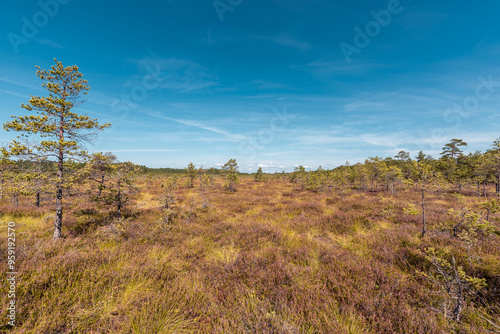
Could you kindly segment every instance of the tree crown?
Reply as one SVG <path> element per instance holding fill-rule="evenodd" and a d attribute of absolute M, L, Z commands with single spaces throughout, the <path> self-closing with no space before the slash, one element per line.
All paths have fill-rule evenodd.
<path fill-rule="evenodd" d="M 12 121 L 4 123 L 3 127 L 7 131 L 23 132 L 9 146 L 6 150 L 10 155 L 41 158 L 58 158 L 68 156 L 86 156 L 86 152 L 81 147 L 82 143 L 90 141 L 98 132 L 110 126 L 109 122 L 101 126 L 96 119 L 92 119 L 86 115 L 80 115 L 70 110 L 76 106 L 84 102 L 81 98 L 90 88 L 76 65 L 65 67 L 55 59 L 56 64 L 49 70 L 43 70 L 37 66 L 37 76 L 44 81 L 41 85 L 50 92 L 47 97 L 32 96 L 26 105 L 22 103 L 21 107 L 29 111 L 36 111 L 36 115 L 20 116 L 12 116 Z M 31 135 L 38 135 L 40 140 L 30 142 L 26 139 Z"/>

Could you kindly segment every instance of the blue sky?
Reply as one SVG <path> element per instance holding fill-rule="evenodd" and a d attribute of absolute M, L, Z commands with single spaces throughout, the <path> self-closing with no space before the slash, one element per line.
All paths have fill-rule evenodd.
<path fill-rule="evenodd" d="M 0 18 L 0 122 L 8 121 L 11 116 L 25 113 L 18 105 L 27 102 L 29 95 L 42 95 L 41 82 L 35 75 L 35 65 L 49 69 L 55 57 L 66 65 L 77 64 L 91 86 L 87 102 L 78 107 L 81 113 L 112 123 L 112 127 L 87 148 L 92 151 L 112 151 L 123 161 L 130 161 L 154 167 L 184 167 L 190 162 L 207 167 L 218 166 L 235 157 L 242 171 L 255 171 L 259 165 L 269 172 L 293 169 L 297 165 L 330 168 L 348 161 L 353 164 L 370 156 L 392 156 L 402 149 L 414 155 L 420 150 L 437 157 L 443 145 L 453 138 L 461 138 L 470 144 L 466 151 L 485 150 L 499 135 L 500 107 L 500 2 L 487 0 L 473 4 L 467 1 L 442 2 L 418 0 L 363 1 L 291 0 L 189 0 L 111 1 L 43 0 L 4 3 Z M 10 141 L 14 135 L 1 130 L 0 142 Z"/>

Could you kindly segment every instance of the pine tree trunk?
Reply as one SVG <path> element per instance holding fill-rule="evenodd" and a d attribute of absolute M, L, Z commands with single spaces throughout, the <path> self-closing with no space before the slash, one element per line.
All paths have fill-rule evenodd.
<path fill-rule="evenodd" d="M 54 233 L 53 238 L 58 240 L 61 236 L 62 224 L 62 220 L 63 212 L 62 205 L 63 191 L 61 181 L 59 181 L 57 185 L 56 194 L 56 212 L 54 229 Z"/>
<path fill-rule="evenodd" d="M 102 191 L 102 190 L 104 186 L 105 175 L 103 174 L 101 178 L 101 182 L 99 184 L 97 198 L 100 198 Z"/>
<path fill-rule="evenodd" d="M 500 157 L 498 155 L 498 151 L 497 154 L 497 160 L 496 177 L 496 194 L 499 195 L 500 195 Z"/>
<path fill-rule="evenodd" d="M 422 202 L 422 237 L 424 237 L 426 233 L 426 226 L 425 207 L 425 183 L 423 183 L 422 186 L 421 194 Z"/>
<path fill-rule="evenodd" d="M 62 148 L 59 150 L 58 163 L 57 181 L 56 188 L 56 211 L 54 227 L 54 232 L 53 239 L 57 239 L 61 238 L 62 223 L 63 211 L 62 205 L 63 193 L 63 184 L 64 162 L 64 156 Z M 62 125 L 61 125 L 60 136 L 63 137 Z M 61 123 L 64 122 L 61 117 Z"/>
<path fill-rule="evenodd" d="M 122 216 L 122 205 L 121 200 L 119 200 L 117 208 L 117 215 L 120 220 Z"/>
<path fill-rule="evenodd" d="M 496 194 L 500 196 L 500 156 L 499 158 L 497 154 L 497 167 L 496 184 Z"/>
<path fill-rule="evenodd" d="M 120 189 L 120 185 L 118 185 L 118 197 L 117 214 L 119 219 L 121 219 L 122 215 L 122 197 Z"/>
<path fill-rule="evenodd" d="M 4 184 L 4 180 L 3 173 L 0 181 L 0 200 L 3 199 Z"/>

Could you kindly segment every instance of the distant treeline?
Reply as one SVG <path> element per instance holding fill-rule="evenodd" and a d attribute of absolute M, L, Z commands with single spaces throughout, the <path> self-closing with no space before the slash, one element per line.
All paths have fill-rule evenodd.
<path fill-rule="evenodd" d="M 34 166 L 42 166 L 44 171 L 49 171 L 56 172 L 57 164 L 55 161 L 46 160 L 44 161 L 15 160 L 14 160 L 13 159 L 12 163 L 15 170 L 29 170 L 34 168 Z M 152 168 L 142 165 L 137 165 L 138 172 L 142 174 L 155 176 L 166 175 L 186 175 L 186 168 Z M 73 170 L 79 170 L 85 167 L 86 163 L 71 161 L 67 163 L 67 167 L 69 167 Z M 222 170 L 212 167 L 211 168 L 205 169 L 205 173 L 212 175 L 220 175 Z M 114 162 L 113 165 L 118 165 L 121 163 Z M 249 173 L 244 173 L 238 172 L 244 175 Z"/>
<path fill-rule="evenodd" d="M 149 175 L 185 175 L 186 173 L 186 169 L 184 168 L 152 168 L 145 166 L 141 165 L 139 167 L 142 173 Z M 213 167 L 210 168 L 205 170 L 206 173 L 212 175 L 220 175 L 221 171 L 220 169 L 217 169 Z"/>
<path fill-rule="evenodd" d="M 183 168 L 151 168 L 146 166 L 140 165 L 142 166 L 138 166 L 143 174 L 154 175 L 180 175 L 185 174 L 185 169 Z"/>

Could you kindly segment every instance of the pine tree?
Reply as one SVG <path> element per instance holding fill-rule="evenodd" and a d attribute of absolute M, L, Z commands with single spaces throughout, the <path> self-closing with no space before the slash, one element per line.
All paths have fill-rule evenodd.
<path fill-rule="evenodd" d="M 302 187 L 300 188 L 305 190 L 308 176 L 304 166 L 300 165 L 301 166 L 295 167 L 294 171 L 290 176 L 290 181 L 298 184 Z"/>
<path fill-rule="evenodd" d="M 257 182 L 262 182 L 263 180 L 263 176 L 264 176 L 263 172 L 262 167 L 259 167 L 255 175 L 254 180 Z"/>
<path fill-rule="evenodd" d="M 101 197 L 102 192 L 105 188 L 110 175 L 116 167 L 114 164 L 116 160 L 116 156 L 115 156 L 108 152 L 109 153 L 94 153 L 82 172 L 85 177 L 94 182 L 97 183 L 97 188 L 96 199 Z"/>
<path fill-rule="evenodd" d="M 8 154 L 12 156 L 34 158 L 40 161 L 47 160 L 55 160 L 57 164 L 57 174 L 55 182 L 56 211 L 53 236 L 55 240 L 61 237 L 63 218 L 63 190 L 65 179 L 65 172 L 64 163 L 70 159 L 86 158 L 87 154 L 82 148 L 81 143 L 90 141 L 98 133 L 111 125 L 109 124 L 100 125 L 97 120 L 71 111 L 73 107 L 83 103 L 82 98 L 90 88 L 76 65 L 64 67 L 62 63 L 54 59 L 56 63 L 50 70 L 43 70 L 37 66 L 37 76 L 44 81 L 41 86 L 50 92 L 47 97 L 32 96 L 27 104 L 22 104 L 21 107 L 29 111 L 36 111 L 36 115 L 22 116 L 12 116 L 13 120 L 4 124 L 4 130 L 21 132 L 17 140 L 13 140 L 7 148 Z M 28 137 L 39 136 L 38 140 L 28 142 Z"/>
<path fill-rule="evenodd" d="M 190 162 L 187 167 L 186 170 L 186 175 L 188 178 L 187 187 L 189 188 L 193 188 L 194 186 L 194 180 L 195 180 L 197 175 L 197 171 L 194 164 L 191 162 Z"/>
<path fill-rule="evenodd" d="M 490 151 L 493 157 L 494 162 L 496 167 L 495 179 L 496 187 L 496 193 L 499 197 L 500 195 L 500 137 L 495 139 L 492 145 L 491 144 L 492 148 Z"/>
<path fill-rule="evenodd" d="M 225 187 L 228 191 L 235 192 L 236 190 L 235 186 L 238 182 L 238 175 L 237 177 L 238 169 L 238 165 L 235 159 L 230 159 L 222 168 L 222 172 L 226 180 Z"/>
<path fill-rule="evenodd" d="M 209 207 L 210 206 L 207 195 L 207 191 L 209 186 L 210 186 L 211 182 L 210 176 L 207 174 L 206 170 L 204 170 L 202 166 L 198 169 L 199 185 L 199 189 L 202 200 L 202 208 L 203 210 Z"/>
<path fill-rule="evenodd" d="M 4 196 L 4 192 L 7 180 L 13 167 L 13 161 L 9 159 L 8 155 L 4 152 L 0 151 L 0 200 L 2 200 Z"/>
<path fill-rule="evenodd" d="M 426 203 L 425 199 L 426 193 L 427 188 L 431 183 L 436 182 L 439 177 L 433 170 L 431 165 L 424 161 L 418 162 L 413 160 L 413 178 L 416 183 L 419 187 L 421 191 L 422 222 L 422 237 L 424 237 L 427 231 L 426 224 Z"/>
<path fill-rule="evenodd" d="M 23 184 L 21 194 L 28 196 L 35 196 L 35 206 L 39 207 L 41 203 L 41 195 L 43 194 L 50 193 L 50 183 L 48 182 L 52 173 L 52 169 L 53 165 L 49 163 L 38 161 L 31 162 L 29 161 L 25 161 L 23 166 L 20 170 L 18 181 Z"/>
<path fill-rule="evenodd" d="M 122 213 L 125 206 L 130 200 L 130 195 L 138 190 L 136 186 L 136 178 L 140 171 L 140 167 L 130 162 L 117 163 L 109 177 L 109 185 L 107 188 L 106 193 L 102 196 L 105 203 L 116 207 L 116 214 L 119 220 L 122 218 Z"/>
<path fill-rule="evenodd" d="M 459 157 L 462 155 L 462 151 L 460 147 L 469 145 L 461 139 L 453 139 L 443 147 L 443 151 L 441 155 L 450 157 L 450 158 L 454 159 Z"/>
<path fill-rule="evenodd" d="M 162 230 L 167 231 L 171 229 L 178 214 L 177 200 L 175 196 L 174 192 L 177 188 L 177 184 L 176 180 L 172 177 L 168 177 L 162 187 L 164 190 L 162 201 L 162 209 L 163 209 L 160 226 Z"/>
<path fill-rule="evenodd" d="M 446 162 L 447 168 L 447 174 L 449 182 L 453 182 L 452 180 L 458 181 L 458 191 L 460 192 L 462 188 L 462 181 L 466 174 L 466 172 L 463 167 L 463 153 L 460 147 L 469 145 L 461 139 L 452 139 L 449 143 L 445 144 L 441 153 L 443 162 Z"/>

